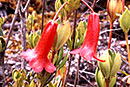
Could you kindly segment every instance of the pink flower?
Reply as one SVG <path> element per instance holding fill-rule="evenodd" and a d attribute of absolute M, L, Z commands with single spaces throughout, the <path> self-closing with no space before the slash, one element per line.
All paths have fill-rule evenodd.
<path fill-rule="evenodd" d="M 101 60 L 96 57 L 97 44 L 99 39 L 100 26 L 99 22 L 99 18 L 98 14 L 94 13 L 91 13 L 89 16 L 88 21 L 87 30 L 84 42 L 82 46 L 81 47 L 70 52 L 71 54 L 75 54 L 79 53 L 81 57 L 82 56 L 85 60 L 91 60 L 92 58 L 96 58 L 95 59 L 100 61 L 103 62 L 105 61 L 103 60 Z"/>
<path fill-rule="evenodd" d="M 47 57 L 53 43 L 56 32 L 57 26 L 58 24 L 52 21 L 49 21 L 47 25 L 45 27 L 43 31 L 40 39 L 37 45 L 34 49 L 30 50 L 32 49 L 28 49 L 26 52 L 22 52 L 21 55 L 25 60 L 29 61 L 29 64 L 32 69 L 37 72 L 41 72 L 43 69 L 44 67 L 46 71 L 50 73 L 53 73 L 56 69 L 56 68 L 52 62 L 51 64 L 51 61 L 47 58 L 49 57 Z"/>

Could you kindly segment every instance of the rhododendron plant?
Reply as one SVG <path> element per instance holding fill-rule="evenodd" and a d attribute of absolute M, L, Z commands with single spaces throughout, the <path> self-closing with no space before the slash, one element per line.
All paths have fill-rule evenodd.
<path fill-rule="evenodd" d="M 49 21 L 45 27 L 43 31 L 40 39 L 37 45 L 34 49 L 30 50 L 32 49 L 28 49 L 26 52 L 22 52 L 21 55 L 25 60 L 29 61 L 29 64 L 32 69 L 37 72 L 41 72 L 43 69 L 44 67 L 46 71 L 50 73 L 53 73 L 56 69 L 56 68 L 52 62 L 50 61 L 48 57 L 47 57 L 49 52 L 51 48 L 55 37 L 58 24 L 55 22 L 54 22 L 56 19 L 58 15 L 61 10 L 68 2 L 65 3 L 61 6 L 56 14 L 53 19 L 53 21 Z"/>
<path fill-rule="evenodd" d="M 99 22 L 99 18 L 98 14 L 94 13 L 91 13 L 89 16 L 88 21 L 87 30 L 86 34 L 85 39 L 82 46 L 81 47 L 70 52 L 71 54 L 75 54 L 79 53 L 81 57 L 82 56 L 85 60 L 91 60 L 92 58 L 96 58 L 95 59 L 100 61 L 103 62 L 105 61 L 103 60 L 101 60 L 96 57 L 97 44 L 99 39 L 100 26 Z"/>

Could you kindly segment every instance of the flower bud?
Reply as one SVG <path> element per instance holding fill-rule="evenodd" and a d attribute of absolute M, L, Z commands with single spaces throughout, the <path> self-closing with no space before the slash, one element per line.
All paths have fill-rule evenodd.
<path fill-rule="evenodd" d="M 122 0 L 108 0 L 107 3 L 107 11 L 111 21 L 115 21 L 116 17 L 117 18 L 116 14 L 118 13 L 118 14 L 122 13 L 123 9 L 123 4 Z"/>

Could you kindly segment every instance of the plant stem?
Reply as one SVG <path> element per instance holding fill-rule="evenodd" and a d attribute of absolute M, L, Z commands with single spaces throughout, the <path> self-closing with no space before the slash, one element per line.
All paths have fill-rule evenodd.
<path fill-rule="evenodd" d="M 8 36 L 6 43 L 8 43 L 6 44 L 7 46 L 9 41 L 13 30 L 13 29 L 16 19 L 16 18 L 18 14 L 18 12 L 20 8 L 20 0 L 18 0 L 16 9 L 14 15 L 14 17 L 11 23 L 11 26 L 9 30 L 10 30 Z"/>
<path fill-rule="evenodd" d="M 45 4 L 45 0 L 43 0 L 42 7 L 42 19 L 41 30 L 41 34 L 43 30 L 44 20 L 44 16 Z"/>
<path fill-rule="evenodd" d="M 22 17 L 22 15 L 20 11 L 19 10 L 19 14 L 21 22 L 21 35 L 22 43 L 21 41 L 22 47 L 22 51 L 25 51 L 26 49 L 26 29 L 25 20 L 24 19 L 25 15 L 24 13 Z M 22 57 L 21 61 L 22 60 L 21 68 L 24 69 L 25 69 L 25 63 L 26 63 L 24 59 Z M 23 18 L 23 16 L 24 16 L 24 17 Z"/>
<path fill-rule="evenodd" d="M 109 34 L 109 40 L 108 45 L 108 49 L 110 49 L 111 43 L 112 34 L 112 30 L 111 30 Z M 113 28 L 113 21 L 110 21 L 110 29 L 114 29 Z"/>
<path fill-rule="evenodd" d="M 58 16 L 58 15 L 62 9 L 67 3 L 68 5 L 68 2 L 65 2 L 59 9 L 53 19 L 54 22 Z"/>
<path fill-rule="evenodd" d="M 77 70 L 74 82 L 74 87 L 76 87 L 78 79 L 79 71 L 80 65 L 81 55 L 78 60 L 78 63 Z"/>
<path fill-rule="evenodd" d="M 105 81 L 106 83 L 106 87 L 110 87 L 109 86 L 110 81 Z"/>
<path fill-rule="evenodd" d="M 94 9 L 95 8 L 96 0 L 94 0 L 92 5 L 92 9 Z"/>
<path fill-rule="evenodd" d="M 129 67 L 130 69 L 130 54 L 128 41 L 128 33 L 125 33 L 125 37 L 127 50 L 128 57 Z"/>
<path fill-rule="evenodd" d="M 75 14 L 74 19 L 74 29 L 72 38 L 73 42 L 72 49 L 70 50 L 73 50 L 74 49 L 75 37 L 76 26 L 77 14 L 77 10 L 75 10 L 74 13 Z M 72 57 L 73 59 L 72 54 L 70 54 L 69 63 L 67 72 L 66 76 L 64 80 L 63 87 L 65 87 L 69 74 L 71 63 Z"/>
<path fill-rule="evenodd" d="M 94 12 L 94 10 L 83 0 L 81 0 L 90 10 L 93 14 Z"/>

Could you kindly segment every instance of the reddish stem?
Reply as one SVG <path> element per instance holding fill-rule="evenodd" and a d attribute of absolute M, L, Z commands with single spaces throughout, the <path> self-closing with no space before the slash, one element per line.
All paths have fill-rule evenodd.
<path fill-rule="evenodd" d="M 59 9 L 53 19 L 54 22 L 58 16 L 58 15 L 62 9 L 67 3 L 68 5 L 68 2 L 65 2 Z"/>
<path fill-rule="evenodd" d="M 110 21 L 110 28 L 111 30 L 109 34 L 109 39 L 108 46 L 108 50 L 110 48 L 111 44 L 112 33 L 113 25 L 113 21 Z"/>
<path fill-rule="evenodd" d="M 123 8 L 123 13 L 125 10 L 125 0 L 122 0 Z"/>
<path fill-rule="evenodd" d="M 94 12 L 94 10 L 83 0 L 81 0 L 90 10 L 93 14 Z"/>
<path fill-rule="evenodd" d="M 110 81 L 105 81 L 106 83 L 106 87 L 110 87 L 109 86 Z"/>

